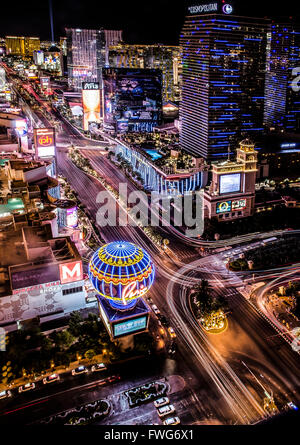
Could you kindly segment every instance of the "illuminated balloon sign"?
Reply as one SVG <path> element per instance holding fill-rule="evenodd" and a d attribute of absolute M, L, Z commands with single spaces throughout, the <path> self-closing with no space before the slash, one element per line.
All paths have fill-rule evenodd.
<path fill-rule="evenodd" d="M 112 307 L 119 310 L 127 310 L 133 308 L 136 304 L 138 299 L 144 295 L 149 290 L 152 285 L 154 280 L 155 270 L 154 265 L 146 251 L 135 244 L 123 241 L 120 241 L 107 244 L 98 249 L 93 256 L 89 264 L 88 274 L 91 281 L 98 294 L 107 299 Z"/>

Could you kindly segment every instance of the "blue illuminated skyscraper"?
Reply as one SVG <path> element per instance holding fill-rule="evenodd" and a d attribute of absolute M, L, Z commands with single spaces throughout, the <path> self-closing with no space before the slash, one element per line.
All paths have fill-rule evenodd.
<path fill-rule="evenodd" d="M 268 20 L 236 16 L 232 15 L 233 9 L 231 5 L 221 1 L 208 4 L 189 7 L 180 38 L 182 49 L 183 72 L 182 77 L 182 100 L 180 110 L 180 115 L 182 128 L 180 139 L 181 147 L 192 154 L 210 160 L 214 160 L 227 156 L 229 145 L 232 152 L 238 141 L 245 137 L 257 140 L 257 135 L 263 134 L 263 123 L 267 35 L 266 31 Z"/>
<path fill-rule="evenodd" d="M 283 129 L 289 132 L 295 132 L 300 130 L 300 102 L 299 93 L 294 91 L 292 87 L 292 82 L 295 78 L 293 71 L 295 68 L 300 67 L 300 27 L 290 21 L 283 23 L 273 22 L 269 26 L 267 37 L 268 38 L 267 49 L 267 61 L 266 84 L 265 97 L 266 95 L 264 121 L 267 128 Z"/>

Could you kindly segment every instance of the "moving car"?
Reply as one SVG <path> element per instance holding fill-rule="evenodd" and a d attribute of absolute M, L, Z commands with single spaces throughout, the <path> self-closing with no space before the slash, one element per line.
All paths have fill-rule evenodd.
<path fill-rule="evenodd" d="M 30 383 L 30 382 L 24 385 L 19 387 L 18 390 L 19 393 L 24 392 L 31 390 L 35 388 L 35 383 Z"/>
<path fill-rule="evenodd" d="M 153 311 L 156 315 L 160 314 L 160 310 L 158 308 L 154 303 L 153 305 L 151 305 Z"/>
<path fill-rule="evenodd" d="M 60 378 L 58 374 L 53 374 L 44 378 L 43 379 L 43 384 L 52 383 L 52 382 L 60 380 Z"/>
<path fill-rule="evenodd" d="M 11 391 L 7 390 L 3 390 L 5 391 L 1 391 L 0 394 L 0 399 L 2 399 L 6 398 L 11 397 Z"/>
<path fill-rule="evenodd" d="M 290 402 L 287 404 L 289 408 L 296 410 L 298 410 L 298 407 L 292 402 Z"/>
<path fill-rule="evenodd" d="M 109 383 L 114 383 L 116 381 L 121 379 L 122 378 L 118 375 L 116 376 L 115 375 L 108 377 L 107 380 Z"/>
<path fill-rule="evenodd" d="M 84 373 L 87 373 L 88 371 L 88 369 L 84 366 L 82 365 L 72 370 L 72 375 L 76 375 Z"/>
<path fill-rule="evenodd" d="M 169 333 L 172 338 L 175 338 L 176 336 L 176 334 L 173 328 L 171 327 L 169 327 L 168 330 Z"/>
<path fill-rule="evenodd" d="M 91 370 L 92 372 L 105 370 L 107 369 L 104 363 L 98 363 L 94 365 L 91 368 Z"/>
<path fill-rule="evenodd" d="M 175 425 L 180 424 L 180 421 L 179 417 L 175 416 L 176 417 L 170 417 L 166 419 L 163 423 L 165 425 Z"/>
<path fill-rule="evenodd" d="M 154 401 L 154 405 L 157 409 L 158 408 L 162 406 L 166 405 L 170 403 L 169 399 L 167 397 L 163 397 L 161 398 L 160 398 Z"/>
<path fill-rule="evenodd" d="M 169 326 L 169 322 L 167 318 L 163 315 L 161 315 L 160 318 L 161 323 L 165 326 Z"/>
<path fill-rule="evenodd" d="M 159 417 L 162 417 L 175 412 L 175 408 L 174 405 L 166 405 L 157 409 Z"/>

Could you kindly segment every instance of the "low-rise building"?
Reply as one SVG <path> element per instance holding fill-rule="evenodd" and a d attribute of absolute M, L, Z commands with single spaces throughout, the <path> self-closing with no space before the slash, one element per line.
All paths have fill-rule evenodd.
<path fill-rule="evenodd" d="M 71 312 L 86 307 L 82 261 L 75 245 L 69 237 L 53 238 L 50 225 L 29 226 L 8 228 L 0 233 L 0 326 L 7 331 L 16 330 L 20 323 L 36 318 L 42 321 L 46 321 L 63 316 Z"/>
<path fill-rule="evenodd" d="M 254 147 L 254 145 L 248 138 L 240 142 L 240 146 L 237 150 L 237 156 L 236 160 L 216 161 L 211 164 L 212 172 L 212 178 L 210 186 L 204 190 L 204 215 L 208 218 L 217 217 L 220 221 L 224 221 L 251 216 L 254 212 L 255 192 L 255 184 L 257 167 L 257 152 Z"/>

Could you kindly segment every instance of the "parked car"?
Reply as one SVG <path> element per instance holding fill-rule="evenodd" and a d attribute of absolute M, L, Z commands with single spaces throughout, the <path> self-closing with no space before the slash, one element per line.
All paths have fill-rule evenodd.
<path fill-rule="evenodd" d="M 163 424 L 166 425 L 175 425 L 180 424 L 180 420 L 179 417 L 175 416 L 176 417 L 170 417 L 165 420 L 164 420 Z"/>
<path fill-rule="evenodd" d="M 11 391 L 7 390 L 4 390 L 0 392 L 0 399 L 4 399 L 5 398 L 11 397 L 12 393 L 11 395 Z"/>
<path fill-rule="evenodd" d="M 60 380 L 60 378 L 58 374 L 53 374 L 44 378 L 43 379 L 43 384 L 45 384 L 52 383 L 52 382 Z"/>
<path fill-rule="evenodd" d="M 169 399 L 167 397 L 163 397 L 161 398 L 160 398 L 154 401 L 154 405 L 157 409 L 158 408 L 162 406 L 166 405 L 170 403 Z"/>
<path fill-rule="evenodd" d="M 24 392 L 35 389 L 35 383 L 30 383 L 30 382 L 24 385 L 19 387 L 18 390 L 19 393 Z"/>
<path fill-rule="evenodd" d="M 175 412 L 175 408 L 174 405 L 166 405 L 159 408 L 157 409 L 159 417 L 163 417 L 169 414 L 171 414 Z"/>
<path fill-rule="evenodd" d="M 84 366 L 82 365 L 72 370 L 72 374 L 73 376 L 76 375 L 84 373 L 87 373 L 88 371 L 88 369 Z"/>
<path fill-rule="evenodd" d="M 92 372 L 105 370 L 107 369 L 104 363 L 98 363 L 94 365 L 91 368 L 91 370 Z"/>
<path fill-rule="evenodd" d="M 175 338 L 176 336 L 176 334 L 173 328 L 171 327 L 169 327 L 168 329 L 169 335 L 170 333 L 171 338 Z"/>

